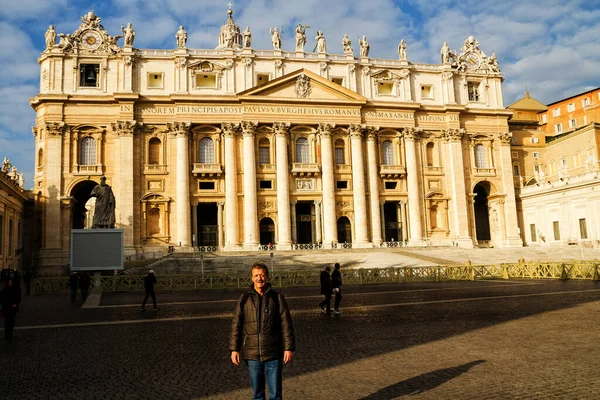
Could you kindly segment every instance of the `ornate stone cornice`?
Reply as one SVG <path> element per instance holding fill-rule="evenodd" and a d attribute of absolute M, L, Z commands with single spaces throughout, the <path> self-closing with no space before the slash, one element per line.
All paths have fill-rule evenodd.
<path fill-rule="evenodd" d="M 403 128 L 402 134 L 403 133 L 403 138 L 410 140 L 415 140 L 419 138 L 422 131 L 422 128 L 410 127 L 408 128 Z"/>
<path fill-rule="evenodd" d="M 221 124 L 221 129 L 225 137 L 234 137 L 239 131 L 239 123 L 238 123 L 225 122 Z"/>
<path fill-rule="evenodd" d="M 465 133 L 464 129 L 454 129 L 450 128 L 443 132 L 442 133 L 442 137 L 447 141 L 461 141 Z"/>
<path fill-rule="evenodd" d="M 450 71 L 446 71 L 442 73 L 441 78 L 442 76 L 442 81 L 448 81 L 453 79 L 454 73 Z"/>
<path fill-rule="evenodd" d="M 174 136 L 179 137 L 183 136 L 187 137 L 190 134 L 191 122 L 175 122 L 171 123 L 167 123 L 167 128 L 170 133 Z"/>
<path fill-rule="evenodd" d="M 242 120 L 241 125 L 242 132 L 244 136 L 249 136 L 254 137 L 254 136 L 256 132 L 257 123 L 255 122 L 247 121 L 243 121 Z"/>
<path fill-rule="evenodd" d="M 51 136 L 62 136 L 65 132 L 67 127 L 65 123 L 63 122 L 46 122 L 45 125 L 45 129 L 48 135 Z"/>
<path fill-rule="evenodd" d="M 290 123 L 278 122 L 274 122 L 273 125 L 273 131 L 275 132 L 276 136 L 286 136 L 290 133 L 289 132 Z"/>
<path fill-rule="evenodd" d="M 139 125 L 138 125 L 137 121 L 134 120 L 130 121 L 116 121 L 115 123 L 111 123 L 111 127 L 114 134 L 121 137 L 130 137 L 137 133 Z"/>
<path fill-rule="evenodd" d="M 335 124 L 325 123 L 319 123 L 318 126 L 318 132 L 321 137 L 331 137 L 331 131 L 334 127 L 335 129 Z"/>
<path fill-rule="evenodd" d="M 365 128 L 364 128 L 367 138 L 367 140 L 376 140 L 377 138 L 378 132 L 380 128 L 378 127 L 380 126 L 365 126 Z"/>
<path fill-rule="evenodd" d="M 349 132 L 351 138 L 362 138 L 363 134 L 363 126 L 358 124 L 350 124 L 348 128 L 348 132 Z"/>
<path fill-rule="evenodd" d="M 187 58 L 185 57 L 177 57 L 175 60 L 175 64 L 176 68 L 181 69 L 185 67 L 187 63 Z"/>
<path fill-rule="evenodd" d="M 134 55 L 127 55 L 123 56 L 123 61 L 126 66 L 132 66 L 135 64 L 136 58 Z"/>
<path fill-rule="evenodd" d="M 513 135 L 512 132 L 504 132 L 499 134 L 500 141 L 502 145 L 510 145 L 511 141 Z"/>

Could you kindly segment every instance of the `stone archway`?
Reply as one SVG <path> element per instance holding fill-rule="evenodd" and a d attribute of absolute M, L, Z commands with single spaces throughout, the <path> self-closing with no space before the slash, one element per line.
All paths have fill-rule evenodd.
<path fill-rule="evenodd" d="M 270 217 L 266 217 L 261 219 L 259 224 L 260 230 L 260 245 L 267 245 L 271 244 L 271 245 L 275 243 L 275 226 L 273 221 Z"/>
<path fill-rule="evenodd" d="M 84 229 L 86 224 L 86 219 L 87 211 L 86 205 L 90 199 L 92 190 L 98 183 L 91 180 L 85 180 L 75 184 L 71 191 L 71 196 L 74 200 L 72 210 L 72 229 Z"/>
<path fill-rule="evenodd" d="M 338 242 L 341 243 L 352 243 L 352 230 L 350 220 L 345 216 L 341 216 L 343 217 L 338 218 L 337 222 Z"/>
<path fill-rule="evenodd" d="M 488 204 L 488 200 L 490 193 L 490 185 L 486 182 L 480 182 L 475 186 L 473 191 L 475 195 L 474 200 L 474 211 L 476 235 L 477 242 L 480 244 L 486 244 L 491 240 L 490 223 Z"/>

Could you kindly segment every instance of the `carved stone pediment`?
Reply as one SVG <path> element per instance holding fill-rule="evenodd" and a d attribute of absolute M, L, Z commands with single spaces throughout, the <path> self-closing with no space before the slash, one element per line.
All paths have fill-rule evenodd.
<path fill-rule="evenodd" d="M 59 43 L 53 47 L 61 49 L 65 54 L 119 54 L 122 50 L 117 41 L 124 36 L 122 35 L 113 36 L 108 33 L 100 22 L 101 18 L 97 16 L 91 11 L 81 18 L 82 22 L 77 30 L 70 34 L 59 33 Z"/>
<path fill-rule="evenodd" d="M 381 70 L 374 72 L 372 72 L 371 76 L 374 80 L 379 81 L 389 81 L 400 80 L 408 77 L 409 73 L 408 69 L 404 69 L 397 71 L 393 72 L 387 69 L 383 69 L 385 70 Z"/>
<path fill-rule="evenodd" d="M 210 61 L 204 60 L 200 60 L 189 64 L 188 69 L 192 71 L 201 72 L 221 72 L 229 68 L 225 65 L 224 65 Z"/>

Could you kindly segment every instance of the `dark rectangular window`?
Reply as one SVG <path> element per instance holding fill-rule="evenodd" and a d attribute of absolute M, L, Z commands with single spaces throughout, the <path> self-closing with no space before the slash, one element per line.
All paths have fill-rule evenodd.
<path fill-rule="evenodd" d="M 386 181 L 388 182 L 385 182 L 385 189 L 388 190 L 392 190 L 396 189 L 397 185 L 397 182 L 390 181 Z"/>
<path fill-rule="evenodd" d="M 587 228 L 586 220 L 585 218 L 581 218 L 580 220 L 579 218 L 580 237 L 582 239 L 588 239 Z"/>
<path fill-rule="evenodd" d="M 530 224 L 530 228 L 531 242 L 537 242 L 537 233 L 535 224 Z"/>
<path fill-rule="evenodd" d="M 80 76 L 79 87 L 99 87 L 98 82 L 99 84 L 99 70 L 100 72 L 99 64 L 80 64 Z"/>
<path fill-rule="evenodd" d="M 555 240 L 560 240 L 560 232 L 559 221 L 553 221 L 554 241 Z"/>
<path fill-rule="evenodd" d="M 214 190 L 215 188 L 215 182 L 200 182 L 199 185 L 199 189 L 202 190 Z"/>
<path fill-rule="evenodd" d="M 261 189 L 272 189 L 272 181 L 270 180 L 261 180 L 259 183 L 260 190 Z"/>
<path fill-rule="evenodd" d="M 336 188 L 339 189 L 347 189 L 348 187 L 348 181 L 336 181 Z"/>

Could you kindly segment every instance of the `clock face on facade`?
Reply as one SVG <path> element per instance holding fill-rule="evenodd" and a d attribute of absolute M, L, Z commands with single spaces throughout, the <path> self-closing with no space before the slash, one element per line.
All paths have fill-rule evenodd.
<path fill-rule="evenodd" d="M 477 54 L 470 52 L 472 53 L 468 53 L 465 57 L 465 60 L 467 69 L 472 70 L 477 69 L 479 66 L 481 61 L 479 56 Z"/>
<path fill-rule="evenodd" d="M 91 50 L 97 49 L 102 43 L 102 39 L 99 33 L 92 30 L 90 30 L 83 33 L 81 37 L 81 45 L 85 48 Z"/>

